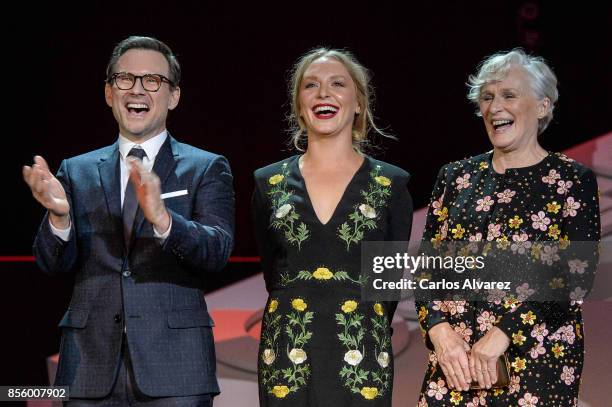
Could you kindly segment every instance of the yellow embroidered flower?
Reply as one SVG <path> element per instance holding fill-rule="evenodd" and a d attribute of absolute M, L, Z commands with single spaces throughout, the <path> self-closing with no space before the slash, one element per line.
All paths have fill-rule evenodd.
<path fill-rule="evenodd" d="M 341 307 L 342 311 L 346 313 L 349 313 L 353 311 L 357 308 L 357 302 L 353 300 L 348 300 L 344 302 L 344 303 Z"/>
<path fill-rule="evenodd" d="M 497 245 L 497 247 L 503 250 L 505 250 L 509 247 L 511 243 L 506 235 L 502 235 L 502 236 L 496 239 Z"/>
<path fill-rule="evenodd" d="M 523 331 L 521 330 L 520 329 L 517 333 L 513 334 L 512 335 L 513 344 L 521 346 L 524 342 L 526 339 L 527 338 L 523 335 Z"/>
<path fill-rule="evenodd" d="M 488 163 L 486 162 L 480 162 L 479 167 L 480 170 L 488 169 L 489 167 Z"/>
<path fill-rule="evenodd" d="M 448 216 L 448 209 L 447 207 L 443 207 L 442 209 L 438 211 L 438 216 L 437 220 L 441 222 L 445 220 Z"/>
<path fill-rule="evenodd" d="M 465 232 L 465 229 L 460 225 L 462 224 L 457 224 L 451 231 L 453 234 L 453 238 L 457 239 L 461 239 L 463 236 Z"/>
<path fill-rule="evenodd" d="M 292 300 L 291 304 L 293 308 L 299 311 L 304 311 L 307 307 L 307 303 L 304 302 L 301 298 L 297 298 L 297 299 Z"/>
<path fill-rule="evenodd" d="M 518 299 L 513 296 L 509 296 L 504 299 L 504 305 L 503 303 L 504 308 L 509 309 L 509 308 L 513 309 L 517 307 L 519 303 Z"/>
<path fill-rule="evenodd" d="M 570 243 L 568 235 L 562 236 L 564 237 L 559 238 L 559 246 L 560 250 L 564 250 L 568 247 Z"/>
<path fill-rule="evenodd" d="M 553 354 L 554 354 L 555 358 L 563 357 L 564 355 L 564 351 L 565 347 L 564 346 L 559 344 L 560 343 L 555 343 L 551 350 L 552 350 Z"/>
<path fill-rule="evenodd" d="M 365 399 L 370 400 L 374 399 L 378 394 L 378 389 L 375 387 L 363 387 L 360 392 L 361 394 Z"/>
<path fill-rule="evenodd" d="M 493 395 L 496 396 L 497 396 L 504 393 L 504 390 L 501 388 L 496 388 L 498 389 L 494 389 Z"/>
<path fill-rule="evenodd" d="M 517 373 L 526 368 L 526 361 L 524 358 L 516 357 L 514 362 L 512 362 L 511 366 L 513 367 L 515 372 L 517 372 Z"/>
<path fill-rule="evenodd" d="M 432 239 L 431 237 L 432 246 L 437 249 L 440 247 L 442 239 L 441 235 L 438 232 Z"/>
<path fill-rule="evenodd" d="M 375 303 L 373 307 L 376 314 L 380 316 L 383 316 L 384 314 L 384 310 L 383 306 L 379 303 Z"/>
<path fill-rule="evenodd" d="M 428 313 L 427 309 L 423 306 L 421 306 L 419 310 L 418 315 L 419 321 L 423 321 L 428 314 Z"/>
<path fill-rule="evenodd" d="M 539 244 L 534 244 L 531 248 L 531 256 L 536 259 L 539 259 L 542 251 L 542 246 Z"/>
<path fill-rule="evenodd" d="M 268 313 L 272 313 L 275 312 L 278 306 L 278 301 L 275 299 L 274 299 L 270 301 L 268 308 Z"/>
<path fill-rule="evenodd" d="M 387 186 L 391 185 L 391 181 L 389 178 L 382 176 L 378 176 L 374 178 L 377 183 L 383 186 Z"/>
<path fill-rule="evenodd" d="M 313 274 L 312 274 L 315 279 L 324 280 L 328 280 L 332 278 L 334 274 L 327 268 L 324 267 L 320 267 L 315 270 Z"/>
<path fill-rule="evenodd" d="M 286 397 L 289 392 L 289 388 L 286 386 L 280 386 L 276 385 L 278 386 L 274 386 L 271 392 L 278 398 L 282 398 Z"/>
<path fill-rule="evenodd" d="M 552 289 L 556 289 L 563 288 L 565 285 L 563 278 L 559 278 L 553 278 L 549 283 L 549 287 Z"/>
<path fill-rule="evenodd" d="M 557 214 L 561 208 L 561 207 L 562 206 L 555 201 L 550 202 L 552 203 L 548 203 L 546 204 L 547 210 L 550 213 Z"/>
<path fill-rule="evenodd" d="M 511 219 L 509 220 L 509 224 L 510 228 L 517 229 L 520 227 L 523 222 L 523 220 L 517 215 L 516 215 Z"/>
<path fill-rule="evenodd" d="M 520 314 L 523 324 L 526 324 L 533 325 L 535 320 L 536 320 L 536 315 L 531 311 L 529 311 L 525 314 Z"/>
<path fill-rule="evenodd" d="M 559 227 L 557 224 L 553 224 L 555 225 L 550 226 L 548 230 L 548 236 L 551 237 L 556 240 L 558 239 L 561 232 L 560 233 Z"/>
<path fill-rule="evenodd" d="M 271 176 L 268 181 L 270 185 L 275 185 L 281 182 L 284 178 L 284 176 L 280 174 L 276 174 L 276 175 Z"/>
<path fill-rule="evenodd" d="M 463 398 L 460 392 L 452 390 L 450 394 L 451 396 L 450 400 L 452 404 L 457 405 L 463 400 Z"/>
<path fill-rule="evenodd" d="M 482 252 L 483 255 L 486 256 L 488 255 L 488 253 L 492 248 L 492 244 L 491 242 L 487 242 L 484 246 Z"/>
<path fill-rule="evenodd" d="M 579 324 L 577 324 L 575 325 L 576 329 L 576 336 L 579 336 L 577 337 L 582 338 L 581 329 L 581 325 Z"/>

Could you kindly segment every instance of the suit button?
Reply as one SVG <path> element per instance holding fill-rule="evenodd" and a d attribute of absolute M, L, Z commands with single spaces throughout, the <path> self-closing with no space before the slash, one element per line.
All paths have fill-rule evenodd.
<path fill-rule="evenodd" d="M 131 276 L 131 272 L 128 268 L 128 270 L 123 271 L 123 273 L 122 273 L 124 277 L 128 277 Z"/>
<path fill-rule="evenodd" d="M 122 317 L 120 313 L 114 315 L 114 320 L 116 323 L 120 323 L 122 321 Z"/>

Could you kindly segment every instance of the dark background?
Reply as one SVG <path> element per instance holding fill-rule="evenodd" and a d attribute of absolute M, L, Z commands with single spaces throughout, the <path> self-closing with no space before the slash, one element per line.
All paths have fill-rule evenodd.
<path fill-rule="evenodd" d="M 42 154 L 56 171 L 62 159 L 113 143 L 117 136 L 117 126 L 103 98 L 104 70 L 114 44 L 130 35 L 152 35 L 167 43 L 177 55 L 183 68 L 182 95 L 178 108 L 170 115 L 168 127 L 173 136 L 192 145 L 227 156 L 234 172 L 237 204 L 235 256 L 255 256 L 249 209 L 253 170 L 294 153 L 287 146 L 287 72 L 298 56 L 318 44 L 349 49 L 372 71 L 377 94 L 375 109 L 378 125 L 398 136 L 398 141 L 383 140 L 378 157 L 412 172 L 411 191 L 417 208 L 425 205 L 440 165 L 490 149 L 483 124 L 465 97 L 467 77 L 487 54 L 520 46 L 546 58 L 559 78 L 560 98 L 553 121 L 540 140 L 548 150 L 561 150 L 611 131 L 611 8 L 594 2 L 514 1 L 381 2 L 359 3 L 290 2 L 243 5 L 238 3 L 216 4 L 202 1 L 170 2 L 90 2 L 86 5 L 22 3 L 4 12 L 3 29 L 3 127 L 4 153 L 1 162 L 5 185 L 2 196 L 3 230 L 0 255 L 31 255 L 31 244 L 43 212 L 21 179 L 21 165 L 31 162 L 33 154 Z M 0 291 L 2 354 L 0 366 L 0 385 L 46 384 L 45 357 L 56 352 L 60 337 L 56 326 L 70 297 L 71 278 L 53 279 L 41 274 L 32 263 L 0 263 Z M 257 264 L 232 263 L 220 274 L 210 276 L 210 291 L 257 271 Z"/>

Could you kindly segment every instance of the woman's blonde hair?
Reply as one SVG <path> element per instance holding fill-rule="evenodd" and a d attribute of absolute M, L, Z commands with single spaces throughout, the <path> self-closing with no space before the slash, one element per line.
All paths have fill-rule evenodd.
<path fill-rule="evenodd" d="M 291 100 L 291 112 L 288 118 L 290 124 L 291 140 L 295 148 L 299 151 L 303 151 L 307 141 L 306 125 L 300 114 L 299 92 L 303 76 L 310 65 L 317 60 L 323 58 L 334 58 L 343 64 L 349 73 L 356 87 L 357 102 L 362 112 L 355 117 L 352 130 L 352 140 L 354 148 L 360 152 L 369 144 L 368 135 L 371 129 L 382 136 L 394 138 L 377 127 L 374 122 L 372 105 L 374 96 L 370 73 L 349 51 L 324 47 L 319 47 L 311 50 L 299 58 L 293 67 L 289 82 L 289 92 Z"/>

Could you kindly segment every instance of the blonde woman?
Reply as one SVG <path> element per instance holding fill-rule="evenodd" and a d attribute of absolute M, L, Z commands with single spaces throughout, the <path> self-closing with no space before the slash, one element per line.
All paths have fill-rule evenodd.
<path fill-rule="evenodd" d="M 390 323 L 397 304 L 390 302 L 367 302 L 360 299 L 363 281 L 360 277 L 360 244 L 367 240 L 409 241 L 412 218 L 412 203 L 407 187 L 409 176 L 404 170 L 365 155 L 362 151 L 368 140 L 368 131 L 379 131 L 374 124 L 370 105 L 371 92 L 367 70 L 347 51 L 321 48 L 311 51 L 300 58 L 294 67 L 290 88 L 295 135 L 293 141 L 300 154 L 255 171 L 256 188 L 253 199 L 254 222 L 269 296 L 264 315 L 258 364 L 259 374 L 260 402 L 262 406 L 391 406 L 393 371 Z"/>

